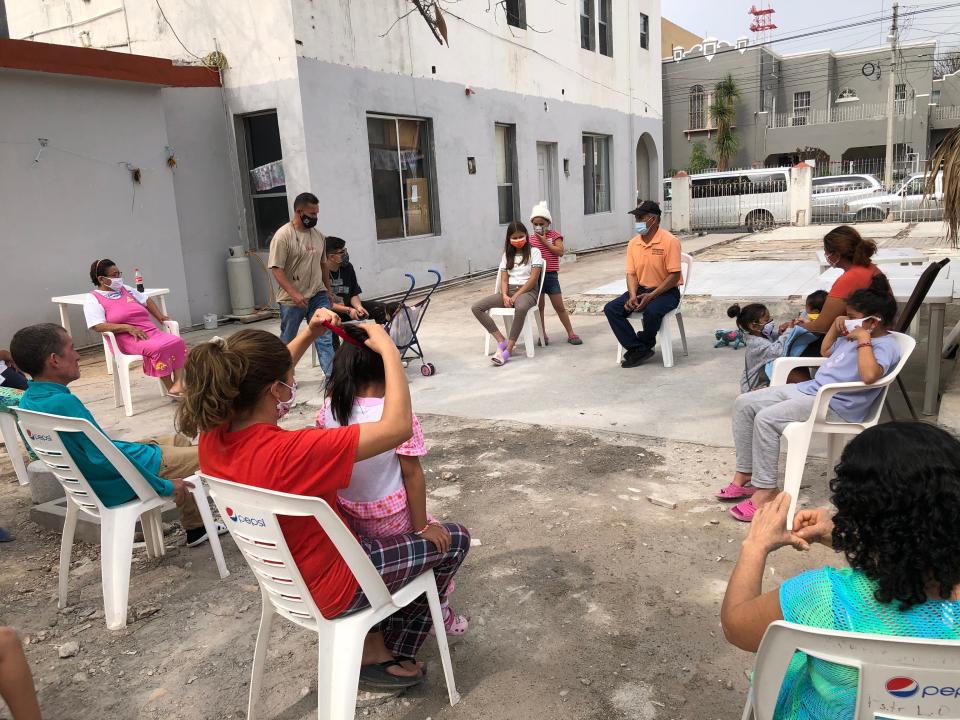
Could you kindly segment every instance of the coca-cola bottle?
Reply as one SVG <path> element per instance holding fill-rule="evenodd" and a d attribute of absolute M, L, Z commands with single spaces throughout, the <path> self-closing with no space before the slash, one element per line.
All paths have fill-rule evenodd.
<path fill-rule="evenodd" d="M 134 268 L 136 288 L 138 292 L 144 292 L 144 286 L 142 274 L 138 268 Z"/>

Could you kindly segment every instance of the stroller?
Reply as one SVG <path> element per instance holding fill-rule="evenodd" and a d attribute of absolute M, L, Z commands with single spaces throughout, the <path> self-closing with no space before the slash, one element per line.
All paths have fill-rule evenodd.
<path fill-rule="evenodd" d="M 407 367 L 411 359 L 417 359 L 421 361 L 421 374 L 427 378 L 437 372 L 433 363 L 423 362 L 423 354 L 417 334 L 433 294 L 441 282 L 441 276 L 439 272 L 433 269 L 428 269 L 437 278 L 424 297 L 414 304 L 408 306 L 407 302 L 416 286 L 415 277 L 409 273 L 404 274 L 410 281 L 410 286 L 398 304 L 390 320 L 386 323 L 385 328 L 400 352 L 404 367 Z"/>

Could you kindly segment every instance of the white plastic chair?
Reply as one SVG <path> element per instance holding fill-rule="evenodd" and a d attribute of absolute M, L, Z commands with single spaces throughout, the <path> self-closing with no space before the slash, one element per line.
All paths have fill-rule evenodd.
<path fill-rule="evenodd" d="M 143 363 L 142 355 L 131 355 L 123 354 L 120 350 L 113 332 L 107 331 L 102 333 L 102 338 L 107 364 L 108 373 L 113 376 L 115 407 L 124 406 L 126 416 L 130 417 L 134 414 L 133 409 L 130 379 L 130 367 L 138 363 Z M 179 337 L 179 322 L 170 320 L 163 323 L 167 331 Z M 166 397 L 167 393 L 162 381 L 158 378 L 161 397 Z"/>
<path fill-rule="evenodd" d="M 544 261 L 535 265 L 540 268 L 539 284 L 536 297 L 537 301 L 527 313 L 521 335 L 519 339 L 524 344 L 527 357 L 531 358 L 535 356 L 535 340 L 531 317 L 535 319 L 538 335 L 536 341 L 542 343 L 545 335 L 541 317 L 538 308 L 539 299 L 542 294 L 546 271 L 546 263 Z M 515 308 L 493 308 L 488 311 L 491 318 L 502 317 L 504 325 L 504 335 L 509 335 L 511 325 L 515 316 Z M 488 357 L 491 353 L 491 345 L 493 338 L 489 332 L 484 331 L 484 355 Z M 506 272 L 498 270 L 495 280 L 494 293 L 500 293 L 501 289 L 500 282 L 501 272 Z"/>
<path fill-rule="evenodd" d="M 679 286 L 680 294 L 680 301 L 677 307 L 664 315 L 661 327 L 658 333 L 657 339 L 660 346 L 663 366 L 667 368 L 673 367 L 674 363 L 673 344 L 673 336 L 670 322 L 670 318 L 675 318 L 678 326 L 684 356 L 688 356 L 688 351 L 681 309 L 683 299 L 690 280 L 693 261 L 692 255 L 681 253 L 681 272 L 683 283 Z M 621 363 L 624 353 L 624 349 L 618 342 L 617 347 L 617 364 Z"/>
<path fill-rule="evenodd" d="M 20 439 L 16 419 L 11 412 L 0 411 L 0 434 L 20 485 L 29 485 L 29 476 L 19 447 Z"/>
<path fill-rule="evenodd" d="M 64 488 L 67 502 L 61 545 L 58 594 L 58 608 L 67 606 L 67 583 L 73 539 L 80 511 L 99 519 L 101 534 L 101 563 L 105 618 L 108 629 L 120 629 L 126 625 L 129 584 L 135 525 L 139 518 L 148 557 L 158 557 L 165 554 L 161 517 L 163 508 L 172 504 L 171 499 L 159 495 L 134 466 L 106 436 L 85 419 L 59 416 L 15 408 L 19 423 L 33 450 L 57 478 Z M 106 458 L 129 485 L 138 497 L 121 505 L 107 508 L 103 504 L 79 469 L 62 442 L 61 435 L 67 433 L 82 433 Z M 216 526 L 202 485 L 196 475 L 188 479 L 194 486 L 192 492 L 201 515 L 221 578 L 228 576 Z"/>
<path fill-rule="evenodd" d="M 774 716 L 778 698 L 787 668 L 796 651 L 827 661 L 855 668 L 859 677 L 853 720 L 942 718 L 960 718 L 960 695 L 957 691 L 957 669 L 960 665 L 960 641 L 864 634 L 803 626 L 783 621 L 775 621 L 767 629 L 756 655 L 751 689 L 742 716 L 742 720 L 771 720 Z"/>
<path fill-rule="evenodd" d="M 901 356 L 897 365 L 881 379 L 871 385 L 860 382 L 834 383 L 820 386 L 810 416 L 806 421 L 790 423 L 783 432 L 783 437 L 787 442 L 787 454 L 785 470 L 784 491 L 790 493 L 791 501 L 787 521 L 788 528 L 792 526 L 807 455 L 813 433 L 828 434 L 828 454 L 831 467 L 836 465 L 847 441 L 864 430 L 878 424 L 889 387 L 905 366 L 916 345 L 916 341 L 908 335 L 890 332 L 897 342 Z M 881 389 L 865 420 L 859 423 L 852 423 L 844 421 L 828 421 L 826 417 L 830 400 L 838 393 L 861 392 Z M 802 367 L 817 367 L 826 362 L 827 358 L 788 357 L 775 359 L 770 387 L 785 385 L 791 370 Z"/>
<path fill-rule="evenodd" d="M 321 498 L 297 496 L 253 487 L 202 475 L 221 514 L 226 519 L 231 534 L 254 573 L 261 588 L 262 612 L 253 661 L 247 716 L 248 720 L 255 719 L 272 625 L 276 613 L 318 635 L 318 716 L 323 720 L 354 720 L 364 638 L 371 627 L 426 593 L 436 634 L 451 706 L 461 699 L 456 689 L 434 573 L 429 569 L 392 595 L 359 543 L 332 509 Z M 367 608 L 330 621 L 321 614 L 294 561 L 278 522 L 278 516 L 314 517 L 332 541 L 357 580 L 370 604 Z"/>

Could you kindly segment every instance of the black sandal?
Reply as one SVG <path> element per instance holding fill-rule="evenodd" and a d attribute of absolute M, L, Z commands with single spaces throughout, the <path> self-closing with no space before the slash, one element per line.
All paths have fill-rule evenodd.
<path fill-rule="evenodd" d="M 414 676 L 398 676 L 388 672 L 388 668 L 401 665 L 401 660 L 392 660 L 384 662 L 361 666 L 359 681 L 365 686 L 372 689 L 389 691 L 393 690 L 404 689 L 415 686 L 423 682 L 424 676 L 422 672 Z"/>

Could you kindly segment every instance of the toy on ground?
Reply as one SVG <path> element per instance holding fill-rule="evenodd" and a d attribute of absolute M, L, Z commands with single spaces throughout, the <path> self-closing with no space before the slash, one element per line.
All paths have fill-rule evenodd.
<path fill-rule="evenodd" d="M 714 347 L 717 348 L 729 346 L 736 349 L 745 344 L 742 331 L 743 330 L 737 329 L 735 330 L 715 330 L 715 337 L 716 341 Z"/>

